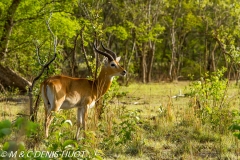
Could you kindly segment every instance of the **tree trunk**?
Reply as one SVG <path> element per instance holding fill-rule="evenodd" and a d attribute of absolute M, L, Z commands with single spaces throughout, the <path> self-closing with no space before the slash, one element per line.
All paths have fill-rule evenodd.
<path fill-rule="evenodd" d="M 133 44 L 131 52 L 129 56 L 128 57 L 127 59 L 126 57 L 126 62 L 127 60 L 126 65 L 125 67 L 128 72 L 130 65 L 130 64 L 135 51 L 136 42 L 134 38 L 133 43 Z M 129 72 L 126 76 L 126 85 L 128 85 L 130 74 L 129 76 Z"/>
<path fill-rule="evenodd" d="M 140 69 L 141 72 L 141 78 L 143 83 L 146 83 L 146 79 L 147 67 L 146 56 L 147 56 L 145 52 L 145 45 L 143 42 L 142 46 L 142 50 L 140 50 L 141 54 L 140 60 L 140 64 L 141 68 L 140 66 L 141 70 Z"/>
<path fill-rule="evenodd" d="M 94 78 L 94 75 L 92 71 L 91 67 L 87 58 L 87 55 L 84 44 L 84 39 L 83 32 L 84 28 L 83 28 L 80 33 L 81 39 L 81 49 L 85 59 L 88 70 L 91 76 Z"/>
<path fill-rule="evenodd" d="M 31 82 L 30 82 L 25 79 L 9 68 L 7 67 L 3 67 L 1 64 L 0 67 L 0 83 L 5 87 L 12 87 L 17 88 L 22 92 L 27 92 L 27 89 L 30 85 L 31 87 Z"/>
<path fill-rule="evenodd" d="M 212 51 L 211 52 L 211 63 L 212 71 L 215 72 L 216 70 L 215 57 L 215 52 L 217 48 L 218 44 L 217 42 L 216 42 Z"/>
<path fill-rule="evenodd" d="M 145 83 L 146 83 L 146 67 L 147 69 L 146 64 L 146 56 L 144 53 L 141 58 L 141 66 L 142 78 L 142 82 Z"/>
<path fill-rule="evenodd" d="M 174 22 L 170 31 L 171 35 L 171 44 L 172 50 L 170 63 L 169 72 L 169 77 L 171 81 L 172 81 L 176 80 L 177 76 L 176 78 L 176 68 L 175 64 L 176 56 L 177 49 L 176 46 L 177 48 L 176 43 L 176 37 L 175 33 L 176 35 L 175 28 L 174 29 L 175 25 Z"/>
<path fill-rule="evenodd" d="M 152 43 L 150 40 L 149 45 L 149 52 L 148 57 L 149 55 L 148 62 L 148 68 L 147 77 L 147 81 L 148 83 L 151 82 L 152 78 L 152 70 L 154 58 L 155 52 L 155 43 Z"/>
<path fill-rule="evenodd" d="M 2 33 L 0 40 L 0 60 L 1 62 L 4 58 L 8 49 L 9 38 L 11 34 L 14 23 L 13 21 L 15 13 L 21 1 L 22 0 L 13 0 L 11 5 L 10 6 L 7 11 L 7 14 L 6 19 L 5 19 L 3 28 Z"/>
<path fill-rule="evenodd" d="M 71 76 L 74 77 L 78 77 L 78 72 L 77 74 L 78 66 L 76 62 L 76 55 L 77 49 L 76 51 L 77 47 L 77 41 L 79 34 L 77 34 L 74 40 L 74 48 L 73 48 L 71 56 L 72 56 L 71 59 Z"/>
<path fill-rule="evenodd" d="M 206 23 L 205 36 L 205 40 L 204 44 L 205 42 L 205 47 L 204 60 L 204 64 L 203 69 L 204 67 L 204 72 L 205 74 L 208 70 L 208 39 L 207 35 L 208 31 L 208 24 L 206 20 L 207 25 Z"/>

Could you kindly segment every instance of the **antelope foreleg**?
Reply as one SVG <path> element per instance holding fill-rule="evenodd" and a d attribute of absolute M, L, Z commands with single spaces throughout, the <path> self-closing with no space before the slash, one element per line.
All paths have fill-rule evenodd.
<path fill-rule="evenodd" d="M 81 130 L 85 131 L 86 128 L 86 118 L 87 112 L 86 108 L 82 107 L 80 108 L 78 108 L 77 113 L 77 125 L 76 140 L 80 139 L 79 138 L 79 134 Z M 85 136 L 85 132 L 84 133 L 84 138 Z"/>
<path fill-rule="evenodd" d="M 45 129 L 45 136 L 48 137 L 49 135 L 49 127 L 53 119 L 53 117 L 51 111 L 49 113 L 48 110 L 45 116 L 45 127 L 44 125 Z"/>

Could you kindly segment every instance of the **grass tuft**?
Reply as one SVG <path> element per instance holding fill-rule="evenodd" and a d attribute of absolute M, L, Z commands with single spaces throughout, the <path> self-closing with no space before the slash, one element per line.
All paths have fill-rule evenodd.
<path fill-rule="evenodd" d="M 181 90 L 181 94 L 186 94 L 190 91 L 188 82 L 181 82 L 177 83 L 132 84 L 127 87 L 120 87 L 116 96 L 107 96 L 111 97 L 108 103 L 104 104 L 103 111 L 96 117 L 96 113 L 100 110 L 90 110 L 88 120 L 88 129 L 86 132 L 86 139 L 79 141 L 73 140 L 76 130 L 76 109 L 57 112 L 50 128 L 50 137 L 45 141 L 43 128 L 44 118 L 43 104 L 39 109 L 37 126 L 32 125 L 29 129 L 30 136 L 27 136 L 26 132 L 21 132 L 21 128 L 13 127 L 11 132 L 6 132 L 7 135 L 0 139 L 1 144 L 0 147 L 4 149 L 8 145 L 14 147 L 21 146 L 23 150 L 40 150 L 44 151 L 49 150 L 58 150 L 63 151 L 67 149 L 74 151 L 86 151 L 87 155 L 86 159 L 96 158 L 111 159 L 212 159 L 239 159 L 240 152 L 239 141 L 228 128 L 230 127 L 234 120 L 234 115 L 237 115 L 239 103 L 238 96 L 239 90 L 235 85 L 229 84 L 228 92 L 224 96 L 231 97 L 225 99 L 220 108 L 211 107 L 207 108 L 208 105 L 194 96 L 173 98 L 175 94 L 177 96 Z M 1 112 L 0 115 L 0 120 L 10 120 L 11 124 L 17 117 L 17 113 L 27 113 L 27 104 L 21 104 L 6 102 L 0 103 Z M 37 133 L 30 130 L 36 126 Z M 15 143 L 20 136 L 21 143 Z M 210 101 L 206 101 L 210 104 L 217 104 Z M 202 105 L 206 105 L 204 109 Z"/>

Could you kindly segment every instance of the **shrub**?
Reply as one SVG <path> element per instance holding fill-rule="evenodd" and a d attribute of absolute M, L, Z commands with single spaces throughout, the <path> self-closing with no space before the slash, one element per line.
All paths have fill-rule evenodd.
<path fill-rule="evenodd" d="M 231 122 L 233 117 L 232 116 L 231 112 L 229 110 L 229 103 L 226 98 L 227 92 L 229 85 L 227 84 L 229 84 L 228 80 L 223 78 L 224 72 L 227 70 L 224 68 L 221 70 L 217 70 L 219 71 L 211 73 L 206 73 L 201 79 L 201 81 L 193 82 L 190 85 L 191 96 L 195 99 L 194 104 L 191 104 L 191 106 L 195 106 L 195 109 L 196 113 L 202 121 L 203 124 L 209 124 L 212 128 L 221 130 L 219 132 L 223 132 L 227 131 L 226 125 L 227 127 Z"/>

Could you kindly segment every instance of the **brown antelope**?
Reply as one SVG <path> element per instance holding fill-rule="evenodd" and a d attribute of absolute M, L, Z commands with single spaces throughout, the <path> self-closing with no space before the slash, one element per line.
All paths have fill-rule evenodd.
<path fill-rule="evenodd" d="M 78 139 L 81 128 L 84 130 L 86 129 L 86 124 L 88 108 L 92 108 L 95 104 L 95 102 L 99 100 L 101 96 L 103 96 L 110 87 L 114 76 L 125 76 L 127 72 L 119 64 L 120 57 L 117 57 L 115 53 L 108 49 L 106 49 L 102 44 L 102 48 L 106 51 L 105 52 L 98 50 L 94 44 L 93 46 L 95 51 L 100 54 L 108 58 L 108 59 L 102 67 L 99 76 L 95 80 L 91 80 L 83 78 L 76 78 L 60 75 L 51 77 L 45 80 L 41 85 L 41 89 L 42 97 L 44 102 L 45 110 L 45 136 L 48 137 L 49 133 L 49 127 L 53 118 L 52 111 L 58 111 L 61 109 L 70 109 L 76 107 L 77 109 L 77 126 L 76 139 Z"/>

